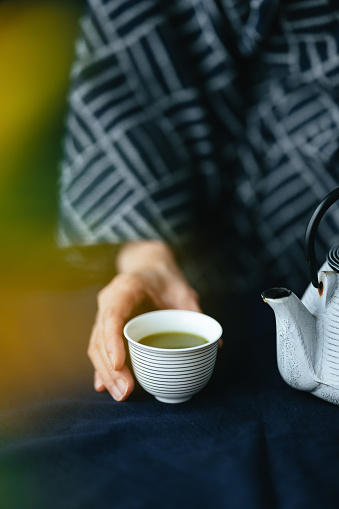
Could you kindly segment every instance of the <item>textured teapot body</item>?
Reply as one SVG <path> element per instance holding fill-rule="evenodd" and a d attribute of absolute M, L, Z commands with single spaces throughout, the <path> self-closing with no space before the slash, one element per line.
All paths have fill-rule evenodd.
<path fill-rule="evenodd" d="M 339 200 L 339 187 L 323 198 L 314 212 L 307 226 L 305 234 L 305 256 L 310 275 L 311 283 L 304 294 L 301 300 L 289 290 L 282 288 L 273 288 L 263 293 L 262 297 L 272 308 L 275 313 L 277 330 L 277 358 L 279 371 L 286 382 L 294 388 L 307 391 L 332 403 L 339 404 L 339 244 L 331 248 L 327 256 L 327 260 L 318 273 L 315 252 L 315 235 L 321 219 L 330 206 Z"/>
<path fill-rule="evenodd" d="M 320 385 L 316 394 L 323 398 L 339 404 L 339 274 L 333 271 L 326 262 L 319 273 L 318 278 L 321 285 L 317 290 L 311 284 L 307 289 L 301 301 L 315 318 L 316 329 L 315 342 L 313 349 L 312 362 L 316 377 Z"/>
<path fill-rule="evenodd" d="M 310 392 L 316 396 L 339 405 L 339 274 L 331 270 L 326 262 L 318 274 L 320 285 L 318 289 L 310 285 L 301 300 L 289 290 L 273 289 L 264 292 L 263 298 L 275 311 L 277 335 L 277 361 L 280 374 L 286 382 L 294 388 Z"/>

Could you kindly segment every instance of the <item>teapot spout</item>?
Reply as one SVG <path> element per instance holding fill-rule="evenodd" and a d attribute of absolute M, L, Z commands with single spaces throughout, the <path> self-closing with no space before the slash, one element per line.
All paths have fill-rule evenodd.
<path fill-rule="evenodd" d="M 281 375 L 286 382 L 294 388 L 306 391 L 313 391 L 319 384 L 314 368 L 315 357 L 316 353 L 316 319 L 308 310 L 296 295 L 288 289 L 282 288 L 272 288 L 262 293 L 262 298 L 273 310 L 275 314 L 277 335 L 277 355 L 278 367 Z"/>

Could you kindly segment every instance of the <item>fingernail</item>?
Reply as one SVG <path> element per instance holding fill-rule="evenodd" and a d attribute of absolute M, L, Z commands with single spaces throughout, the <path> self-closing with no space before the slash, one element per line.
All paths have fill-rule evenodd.
<path fill-rule="evenodd" d="M 105 385 L 100 381 L 96 381 L 94 385 L 95 390 L 99 392 L 103 392 L 105 389 Z"/>
<path fill-rule="evenodd" d="M 115 400 L 120 401 L 126 394 L 128 389 L 128 385 L 126 381 L 125 380 L 121 378 L 117 378 L 111 390 L 112 395 Z"/>
<path fill-rule="evenodd" d="M 113 354 L 111 353 L 110 352 L 108 356 L 112 365 L 114 370 L 115 370 L 115 358 Z"/>

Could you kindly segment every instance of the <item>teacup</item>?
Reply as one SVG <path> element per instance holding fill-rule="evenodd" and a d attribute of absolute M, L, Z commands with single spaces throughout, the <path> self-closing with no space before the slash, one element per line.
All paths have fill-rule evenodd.
<path fill-rule="evenodd" d="M 127 323 L 124 328 L 124 334 L 128 342 L 131 360 L 135 376 L 142 387 L 159 401 L 167 403 L 180 403 L 188 400 L 208 383 L 214 369 L 218 347 L 218 341 L 222 333 L 221 325 L 213 318 L 204 314 L 190 311 L 170 309 L 150 312 L 138 316 Z M 207 342 L 198 346 L 186 348 L 160 348 L 138 343 L 146 336 L 166 332 L 181 332 L 202 336 Z"/>

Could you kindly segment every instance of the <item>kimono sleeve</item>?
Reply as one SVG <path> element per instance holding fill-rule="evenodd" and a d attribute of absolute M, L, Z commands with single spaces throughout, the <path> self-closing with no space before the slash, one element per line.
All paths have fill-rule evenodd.
<path fill-rule="evenodd" d="M 81 33 L 76 46 L 76 56 L 71 75 L 71 85 L 59 185 L 60 197 L 60 214 L 58 240 L 60 246 L 89 245 L 104 243 L 117 243 L 142 239 L 161 239 L 177 245 L 191 237 L 197 226 L 197 213 L 199 206 L 199 180 L 195 171 L 195 164 L 187 134 L 189 129 L 205 128 L 204 114 L 196 89 L 189 81 L 189 72 L 180 58 L 180 49 L 176 46 L 175 35 L 161 2 L 137 2 L 123 12 L 121 2 L 90 1 L 81 22 Z"/>

